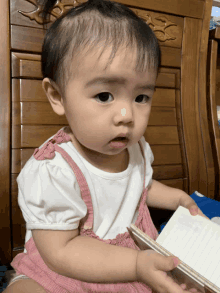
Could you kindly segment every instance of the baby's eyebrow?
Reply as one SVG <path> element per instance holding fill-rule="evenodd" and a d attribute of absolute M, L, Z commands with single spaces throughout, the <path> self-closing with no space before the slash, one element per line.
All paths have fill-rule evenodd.
<path fill-rule="evenodd" d="M 130 82 L 126 79 L 122 77 L 96 77 L 86 83 L 85 87 L 87 88 L 93 85 L 102 84 L 119 84 L 124 85 L 129 83 Z M 145 89 L 149 89 L 153 91 L 155 90 L 155 85 L 151 84 L 145 84 L 143 85 L 137 85 L 136 88 Z"/>

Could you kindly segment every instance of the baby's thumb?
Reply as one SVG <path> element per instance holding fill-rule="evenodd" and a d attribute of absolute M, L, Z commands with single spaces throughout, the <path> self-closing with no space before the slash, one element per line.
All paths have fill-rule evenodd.
<path fill-rule="evenodd" d="M 164 261 L 159 263 L 158 264 L 157 268 L 163 271 L 168 271 L 172 270 L 177 267 L 180 263 L 180 260 L 176 257 L 172 256 L 166 257 L 167 256 L 162 256 Z"/>

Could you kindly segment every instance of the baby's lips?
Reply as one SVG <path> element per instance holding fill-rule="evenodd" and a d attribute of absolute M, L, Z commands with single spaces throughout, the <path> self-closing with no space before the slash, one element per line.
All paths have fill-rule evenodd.
<path fill-rule="evenodd" d="M 124 141 L 128 141 L 128 138 L 124 137 L 118 137 L 116 138 L 115 138 L 111 141 L 122 141 L 120 140 Z"/>

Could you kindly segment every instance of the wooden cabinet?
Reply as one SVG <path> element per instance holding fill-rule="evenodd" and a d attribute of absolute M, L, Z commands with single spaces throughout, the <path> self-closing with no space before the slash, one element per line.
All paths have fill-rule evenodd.
<path fill-rule="evenodd" d="M 216 29 L 210 31 L 209 38 L 208 48 L 207 67 L 207 98 L 208 114 L 208 118 L 210 133 L 214 159 L 215 171 L 216 178 L 215 185 L 217 192 L 217 199 L 220 200 L 220 140 L 220 127 L 218 121 L 220 117 L 218 119 L 217 109 L 220 108 L 220 27 L 216 27 Z"/>
<path fill-rule="evenodd" d="M 120 2 L 130 7 L 147 22 L 155 33 L 160 43 L 162 55 L 162 66 L 160 70 L 152 103 L 152 111 L 145 135 L 146 139 L 151 145 L 155 159 L 153 164 L 154 178 L 168 185 L 182 189 L 189 193 L 197 190 L 209 197 L 214 199 L 214 168 L 207 119 L 206 100 L 201 89 L 205 87 L 205 79 L 208 30 L 212 4 L 211 0 L 121 0 Z M 65 117 L 60 117 L 54 114 L 41 88 L 41 48 L 45 31 L 44 31 L 40 14 L 40 7 L 37 0 L 3 0 L 0 4 L 2 43 L 0 47 L 1 85 L 0 107 L 2 115 L 0 116 L 1 166 L 0 204 L 2 211 L 0 215 L 0 226 L 4 240 L 1 240 L 1 262 L 7 264 L 19 252 L 23 251 L 25 231 L 25 224 L 18 206 L 16 177 L 36 147 L 40 145 L 50 136 L 67 123 Z M 62 14 L 64 10 L 77 5 L 83 1 L 64 0 L 57 2 L 57 7 L 53 12 L 54 19 Z"/>

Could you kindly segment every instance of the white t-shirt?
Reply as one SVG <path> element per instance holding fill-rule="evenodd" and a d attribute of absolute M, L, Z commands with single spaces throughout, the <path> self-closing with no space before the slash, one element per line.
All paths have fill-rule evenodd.
<path fill-rule="evenodd" d="M 60 153 L 56 152 L 54 159 L 37 160 L 32 156 L 27 162 L 17 178 L 18 188 L 18 202 L 24 218 L 26 222 L 26 230 L 25 244 L 32 236 L 31 229 L 68 230 L 78 229 L 80 220 L 87 214 L 87 209 L 86 205 L 82 199 L 80 189 L 73 171 L 67 162 L 63 158 Z M 71 157 L 81 170 L 87 182 L 90 192 L 92 200 L 94 217 L 93 230 L 101 239 L 113 239 L 120 233 L 128 232 L 126 228 L 136 221 L 138 213 L 137 207 L 143 190 L 144 170 L 144 160 L 138 143 L 128 148 L 129 156 L 129 165 L 125 171 L 118 173 L 112 173 L 106 172 L 97 168 L 84 159 L 75 148 L 71 141 L 59 144 Z M 152 180 L 153 171 L 151 165 L 154 159 L 153 154 L 148 144 L 142 136 L 141 141 L 143 147 L 146 160 L 146 170 L 145 187 L 149 186 Z"/>

